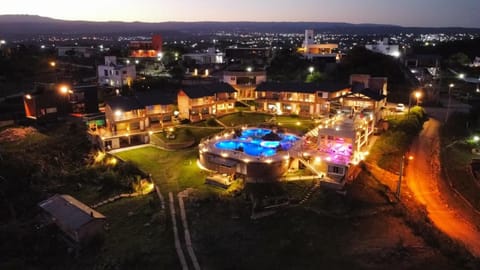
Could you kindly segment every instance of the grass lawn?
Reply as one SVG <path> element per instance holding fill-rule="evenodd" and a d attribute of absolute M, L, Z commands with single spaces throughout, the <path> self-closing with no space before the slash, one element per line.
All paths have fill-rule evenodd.
<path fill-rule="evenodd" d="M 196 163 L 198 151 L 196 148 L 176 151 L 166 151 L 158 149 L 154 147 L 146 147 L 118 153 L 118 156 L 125 160 L 131 161 L 144 171 L 152 174 L 155 182 L 160 188 L 163 193 L 171 192 L 179 192 L 187 188 L 195 188 L 204 191 L 210 190 L 204 184 L 206 173 L 198 168 Z"/>
<path fill-rule="evenodd" d="M 95 258 L 94 264 L 100 269 L 107 269 L 100 266 L 111 265 L 115 265 L 122 269 L 176 269 L 180 268 L 174 246 L 173 236 L 170 227 L 170 221 L 168 213 L 162 215 L 159 210 L 158 200 L 154 194 L 139 197 L 123 199 L 103 206 L 98 209 L 102 213 L 107 216 L 108 228 L 106 232 L 104 245 L 96 256 L 88 256 L 88 258 Z M 85 266 L 79 266 L 80 270 Z"/>
<path fill-rule="evenodd" d="M 280 126 L 286 128 L 291 131 L 303 134 L 314 128 L 316 124 L 313 120 L 309 119 L 301 118 L 293 116 L 276 116 L 276 123 Z"/>
<path fill-rule="evenodd" d="M 257 125 L 263 123 L 264 123 L 272 118 L 272 116 L 268 114 L 262 113 L 250 113 L 242 112 L 240 113 L 235 113 L 219 117 L 218 120 L 225 124 L 227 126 L 248 125 Z"/>
<path fill-rule="evenodd" d="M 475 182 L 473 175 L 467 171 L 468 166 L 470 166 L 471 159 L 479 156 L 475 156 L 469 152 L 470 147 L 464 146 L 453 146 L 455 147 L 443 148 L 441 157 L 442 159 L 442 164 L 448 164 L 448 166 L 442 166 L 445 172 L 455 188 L 478 210 L 480 210 L 480 188 Z"/>

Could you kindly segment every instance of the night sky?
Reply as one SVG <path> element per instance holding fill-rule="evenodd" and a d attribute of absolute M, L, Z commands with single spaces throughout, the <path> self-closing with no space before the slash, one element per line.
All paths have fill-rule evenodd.
<path fill-rule="evenodd" d="M 151 22 L 174 21 L 309 21 L 394 24 L 404 26 L 437 27 L 455 26 L 468 27 L 480 27 L 480 0 L 336 0 L 332 1 L 316 0 L 240 0 L 236 1 L 220 0 L 134 0 L 88 0 L 76 1 L 55 0 L 29 1 L 4 1 L 0 10 L 0 14 L 27 14 L 45 16 L 59 19 L 105 21 L 113 20 L 120 21 L 138 21 Z"/>

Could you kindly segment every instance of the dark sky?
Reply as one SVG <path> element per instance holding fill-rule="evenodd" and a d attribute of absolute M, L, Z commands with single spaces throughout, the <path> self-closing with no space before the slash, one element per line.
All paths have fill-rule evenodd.
<path fill-rule="evenodd" d="M 3 1 L 0 10 L 0 14 L 30 14 L 70 20 L 85 20 L 106 21 L 110 20 L 155 22 L 170 21 L 308 21 L 395 24 L 405 26 L 440 27 L 451 26 L 474 27 L 480 28 L 480 0 L 328 0 L 240 0 L 236 1 L 222 0 L 172 0 L 168 1 L 156 0 L 94 0 L 71 1 L 59 0 L 53 0 L 31 1 L 19 0 L 17 1 Z"/>

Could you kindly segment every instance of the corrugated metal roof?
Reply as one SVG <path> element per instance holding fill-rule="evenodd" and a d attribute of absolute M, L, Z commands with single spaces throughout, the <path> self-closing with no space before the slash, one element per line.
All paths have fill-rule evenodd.
<path fill-rule="evenodd" d="M 58 194 L 44 201 L 40 202 L 39 205 L 42 209 L 48 213 L 59 223 L 63 225 L 73 231 L 77 231 L 79 229 L 84 225 L 95 219 L 105 219 L 104 215 L 91 208 L 69 195 L 60 195 Z"/>

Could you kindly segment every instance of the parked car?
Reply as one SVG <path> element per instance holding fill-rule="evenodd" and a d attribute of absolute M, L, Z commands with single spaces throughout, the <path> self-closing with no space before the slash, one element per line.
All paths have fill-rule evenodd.
<path fill-rule="evenodd" d="M 405 105 L 401 103 L 398 103 L 395 108 L 395 111 L 398 112 L 404 112 L 405 110 Z"/>

